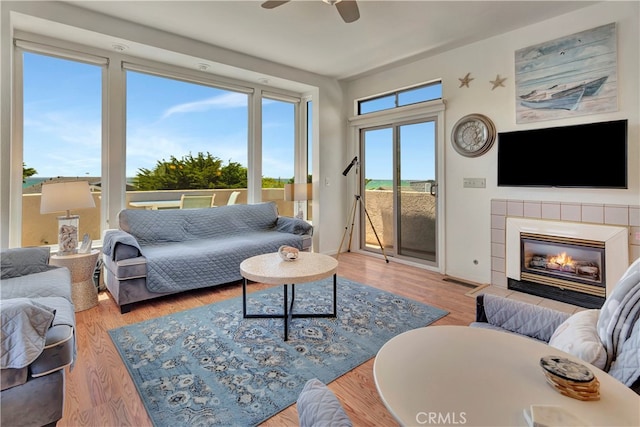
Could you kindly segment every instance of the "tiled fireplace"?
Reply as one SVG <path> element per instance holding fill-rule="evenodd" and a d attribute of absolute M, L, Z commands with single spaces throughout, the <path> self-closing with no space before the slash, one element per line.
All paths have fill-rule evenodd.
<path fill-rule="evenodd" d="M 628 266 L 628 228 L 605 225 L 586 224 L 506 217 L 506 267 L 507 285 L 510 289 L 589 308 L 599 308 L 607 295 Z"/>
<path fill-rule="evenodd" d="M 579 295 L 578 303 L 572 300 L 571 304 L 583 306 L 599 305 L 632 261 L 640 256 L 640 205 L 613 205 L 495 199 L 491 203 L 491 285 L 505 290 L 514 289 L 522 292 L 533 293 L 529 290 L 516 289 L 524 282 L 525 287 L 538 286 L 546 298 L 563 301 L 562 296 L 558 297 L 554 293 Z M 513 230 L 507 231 L 507 222 L 513 222 L 516 226 Z M 583 294 L 589 295 L 585 299 L 594 301 L 585 303 L 581 301 Z M 612 247 L 618 248 L 611 254 Z"/>

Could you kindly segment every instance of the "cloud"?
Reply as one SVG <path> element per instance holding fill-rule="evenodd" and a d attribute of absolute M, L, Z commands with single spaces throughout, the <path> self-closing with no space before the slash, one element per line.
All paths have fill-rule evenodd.
<path fill-rule="evenodd" d="M 162 118 L 164 119 L 176 114 L 207 111 L 213 109 L 223 109 L 243 107 L 247 107 L 248 101 L 248 97 L 246 94 L 232 92 L 198 101 L 180 104 L 178 104 L 167 109 L 163 114 Z"/>

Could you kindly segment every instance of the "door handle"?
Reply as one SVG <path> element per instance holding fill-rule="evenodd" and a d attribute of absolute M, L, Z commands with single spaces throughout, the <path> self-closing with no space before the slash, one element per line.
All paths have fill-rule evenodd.
<path fill-rule="evenodd" d="M 430 191 L 430 195 L 435 196 L 433 197 L 437 196 L 437 192 L 436 189 L 438 185 L 435 181 L 431 186 Z"/>

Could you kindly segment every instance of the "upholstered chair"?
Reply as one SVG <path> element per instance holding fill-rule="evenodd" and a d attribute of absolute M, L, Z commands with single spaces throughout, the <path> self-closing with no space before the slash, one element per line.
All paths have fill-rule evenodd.
<path fill-rule="evenodd" d="M 618 281 L 600 309 L 582 310 L 572 315 L 567 313 L 516 300 L 489 294 L 478 295 L 477 300 L 476 321 L 470 326 L 501 330 L 522 335 L 546 342 L 550 345 L 582 359 L 607 372 L 640 394 L 640 314 L 640 258 L 632 264 Z"/>

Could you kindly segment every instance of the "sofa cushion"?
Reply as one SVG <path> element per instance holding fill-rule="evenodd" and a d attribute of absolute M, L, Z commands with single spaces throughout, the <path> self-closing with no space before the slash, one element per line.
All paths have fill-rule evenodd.
<path fill-rule="evenodd" d="M 50 249 L 47 247 L 31 247 L 27 248 L 15 248 L 3 251 L 0 256 L 0 279 L 6 279 L 47 271 L 55 267 L 48 265 L 50 257 Z"/>
<path fill-rule="evenodd" d="M 274 202 L 246 205 L 238 205 L 222 206 L 208 209 L 186 210 L 123 210 L 118 214 L 120 229 L 133 235 L 141 246 L 156 244 L 223 237 L 254 231 L 262 231 L 274 229 L 277 219 L 277 210 Z"/>
<path fill-rule="evenodd" d="M 600 310 L 594 309 L 577 312 L 559 326 L 553 334 L 549 342 L 550 346 L 554 347 L 573 355 L 601 369 L 604 369 L 607 359 L 606 351 L 599 338 L 596 327 Z"/>
<path fill-rule="evenodd" d="M 352 422 L 344 411 L 339 401 L 335 395 L 327 386 L 315 378 L 308 381 L 305 385 L 297 400 L 297 408 L 300 427 L 347 427 L 352 426 Z"/>
<path fill-rule="evenodd" d="M 0 285 L 1 290 L 0 295 L 1 299 L 19 298 L 23 297 L 27 298 L 36 297 L 62 296 L 71 302 L 71 278 L 70 271 L 64 267 L 59 268 L 53 268 L 47 271 L 1 280 Z"/>
<path fill-rule="evenodd" d="M 143 253 L 147 260 L 147 279 L 146 286 L 150 292 L 177 292 L 241 280 L 239 266 L 242 261 L 253 256 L 277 251 L 280 246 L 284 245 L 293 246 L 301 249 L 300 245 L 301 241 L 300 236 L 272 231 L 246 231 L 248 232 L 228 236 L 223 239 L 216 239 L 214 243 L 208 239 L 190 240 L 179 243 L 151 245 L 143 246 Z M 220 208 L 210 208 L 214 210 Z"/>
<path fill-rule="evenodd" d="M 630 336 L 632 328 L 640 316 L 640 257 L 626 271 L 615 286 L 614 290 L 606 299 L 602 307 L 597 325 L 598 334 L 607 351 L 608 357 L 605 371 L 608 370 L 611 364 L 626 339 Z"/>

